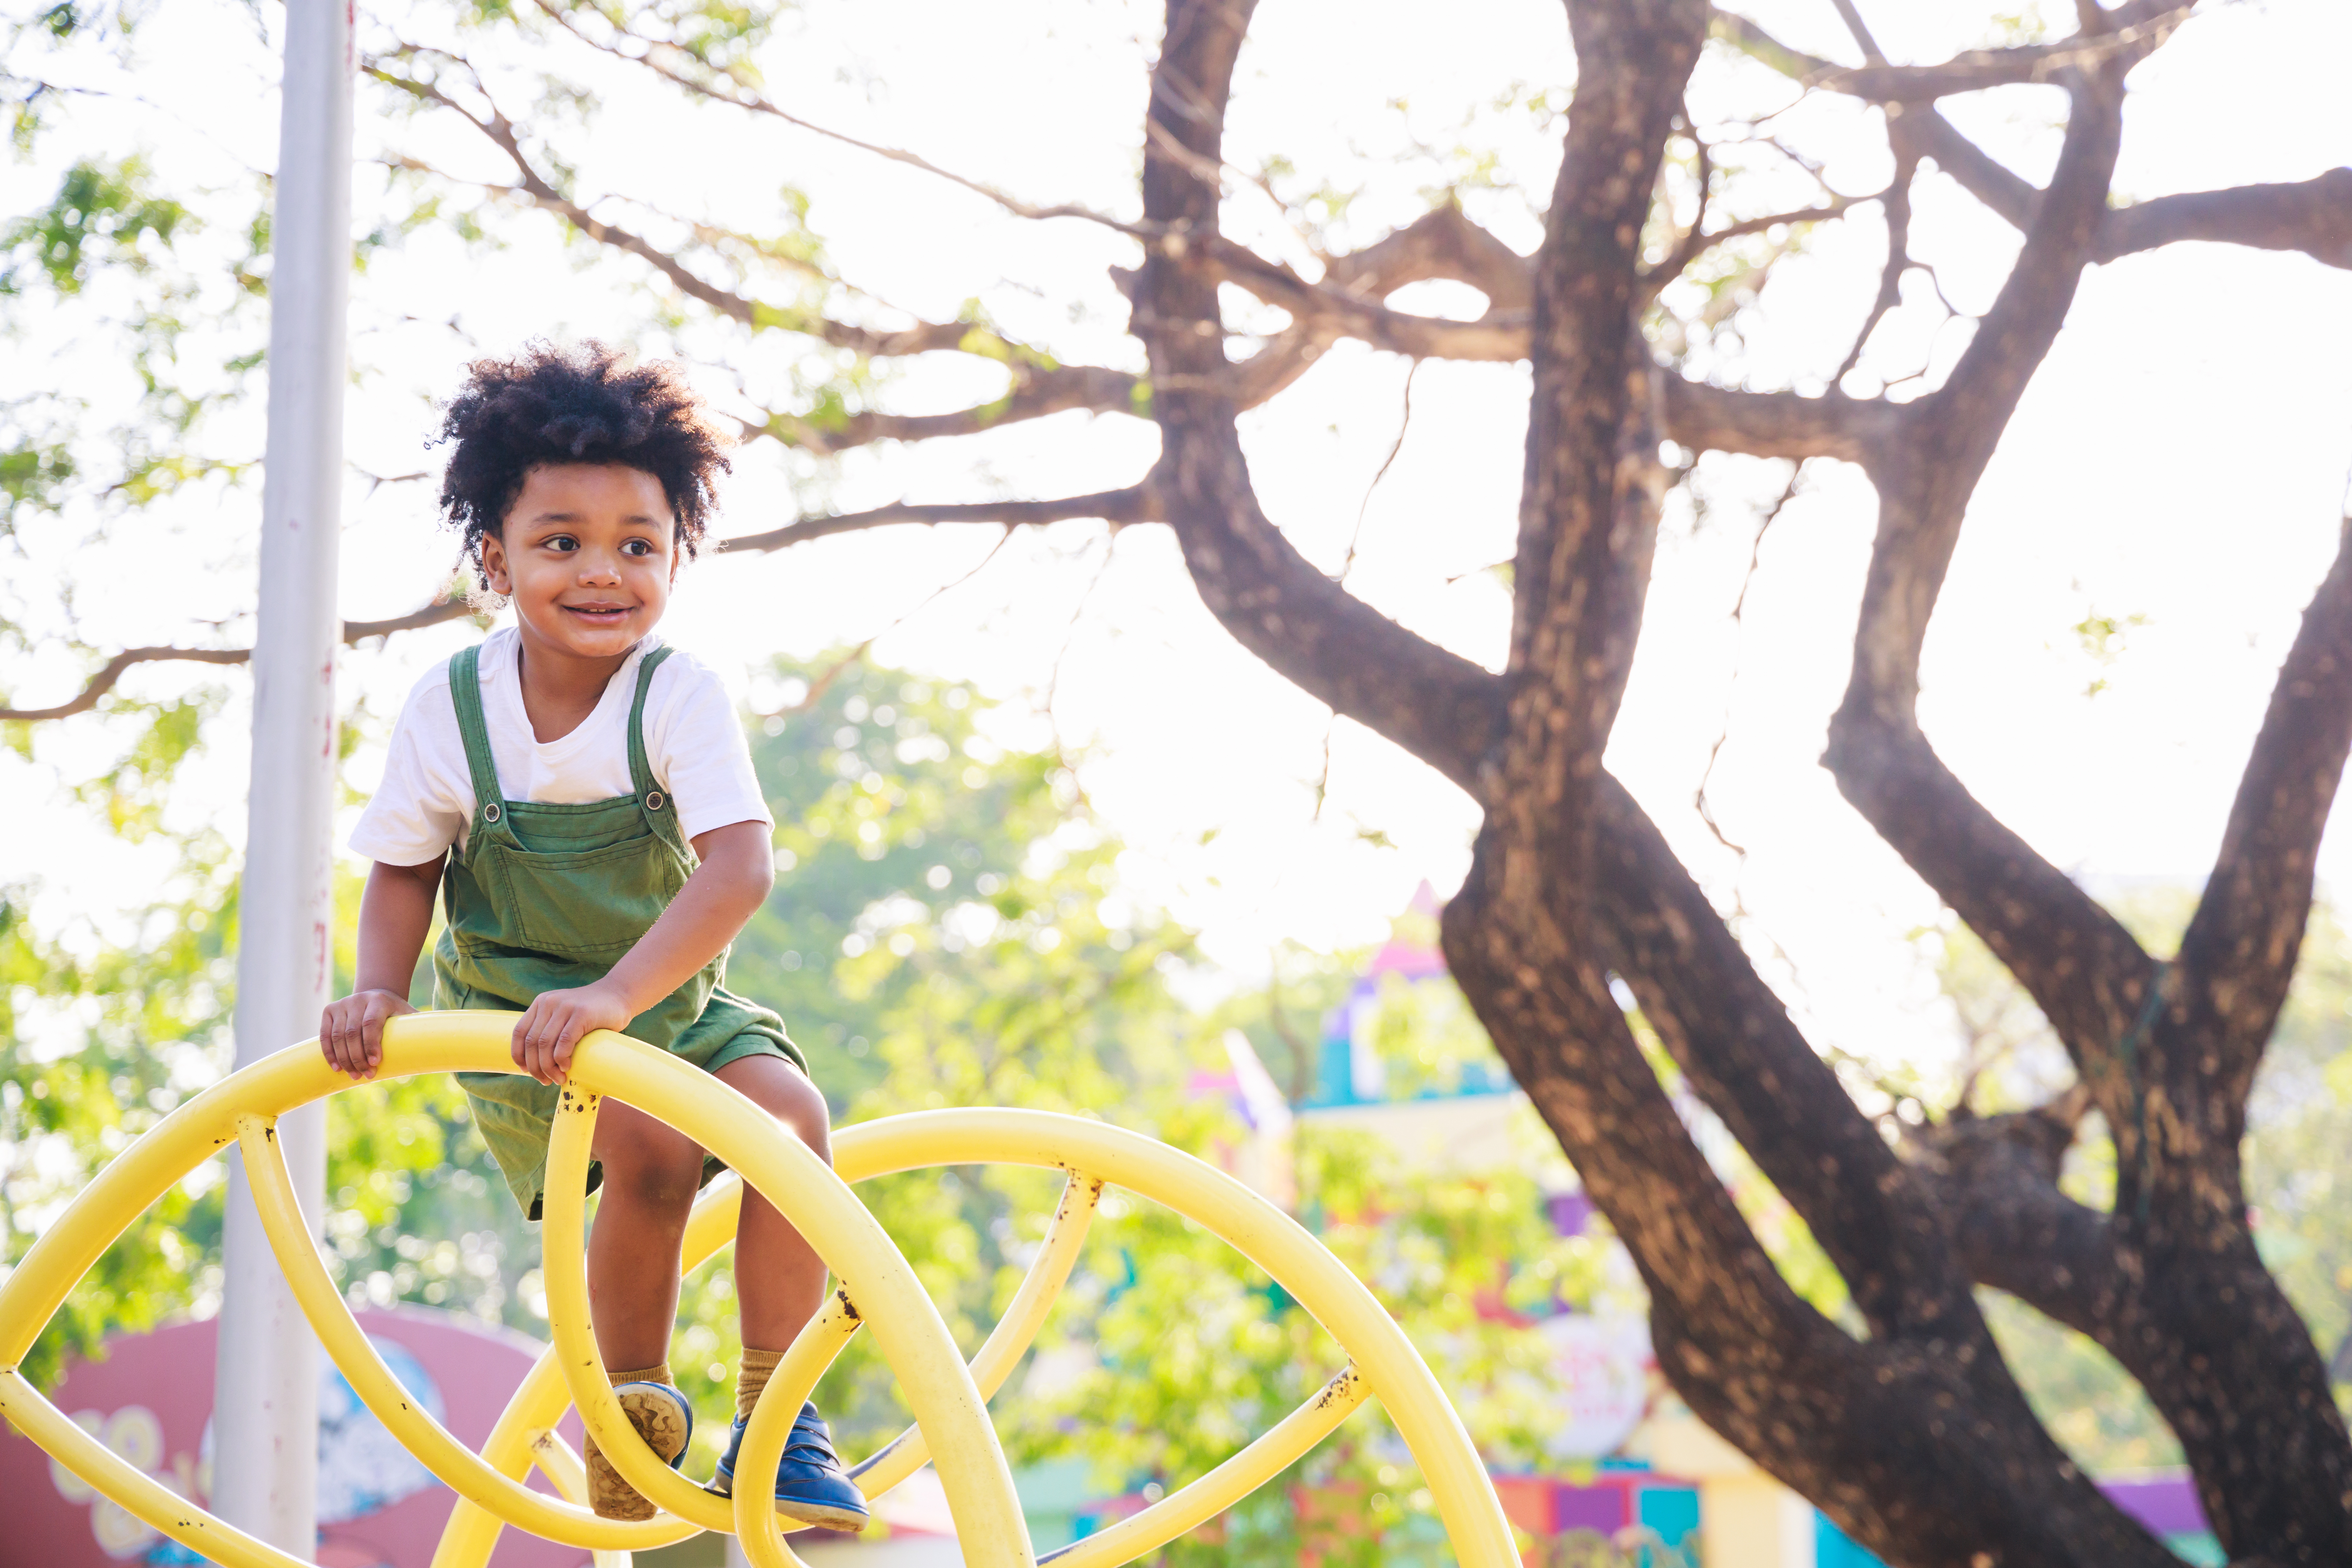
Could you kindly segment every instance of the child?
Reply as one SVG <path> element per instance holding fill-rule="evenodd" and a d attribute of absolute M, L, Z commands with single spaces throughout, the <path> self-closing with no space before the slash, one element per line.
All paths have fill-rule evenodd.
<path fill-rule="evenodd" d="M 426 675 L 413 689 L 394 732 L 384 778 L 351 842 L 373 862 L 361 909 L 355 990 L 321 1017 L 320 1047 L 332 1066 L 362 1081 L 380 1068 L 383 1021 L 401 1014 L 439 889 L 447 921 L 434 955 L 436 1006 L 522 1009 L 511 1047 L 520 1074 L 461 1074 L 479 1130 L 529 1218 L 539 1219 L 551 1121 L 575 1045 L 592 1030 L 616 1029 L 686 1058 L 746 1095 L 829 1160 L 828 1110 L 778 1016 L 723 989 L 727 949 L 772 886 L 772 826 L 732 705 L 712 671 L 655 637 L 679 564 L 703 537 L 724 445 L 674 366 L 634 363 L 594 342 L 570 353 L 538 344 L 513 359 L 479 361 L 446 414 L 442 437 L 454 443 L 440 502 L 487 588 L 512 602 L 517 622 Z M 595 1130 L 588 1186 L 604 1187 L 586 1264 L 599 1350 L 635 1429 L 675 1467 L 690 1436 L 691 1410 L 665 1363 L 677 1302 L 682 1234 L 694 1195 L 717 1165 L 683 1134 L 624 1103 L 605 1101 Z M 746 1189 L 735 1259 L 744 1346 L 733 1435 L 712 1489 L 730 1493 L 746 1416 L 782 1352 L 824 1300 L 826 1268 L 776 1209 Z M 773 1485 L 780 1511 L 807 1523 L 856 1531 L 868 1514 L 812 1403 L 802 1409 Z M 586 1458 L 593 1508 L 604 1518 L 648 1519 L 654 1510 L 590 1441 Z"/>

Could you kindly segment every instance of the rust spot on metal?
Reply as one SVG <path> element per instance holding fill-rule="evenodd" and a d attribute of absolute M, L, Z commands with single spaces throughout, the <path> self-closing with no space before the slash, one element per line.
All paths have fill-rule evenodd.
<path fill-rule="evenodd" d="M 1318 1411 L 1326 1409 L 1348 1394 L 1360 1375 L 1351 1363 L 1329 1380 L 1317 1398 L 1312 1408 Z"/>

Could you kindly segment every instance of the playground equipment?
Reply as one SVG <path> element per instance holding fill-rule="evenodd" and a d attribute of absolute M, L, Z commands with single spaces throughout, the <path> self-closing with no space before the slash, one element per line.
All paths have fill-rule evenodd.
<path fill-rule="evenodd" d="M 74 1285 L 133 1217 L 208 1157 L 236 1143 L 280 1266 L 321 1342 L 376 1417 L 458 1496 L 432 1568 L 482 1568 L 506 1524 L 605 1556 L 661 1546 L 707 1530 L 734 1533 L 757 1568 L 799 1568 L 761 1487 L 723 1500 L 670 1469 L 639 1439 L 614 1400 L 590 1328 L 584 1262 L 585 1176 L 598 1102 L 612 1095 L 685 1131 L 776 1205 L 827 1260 L 839 1288 L 778 1366 L 748 1426 L 740 1463 L 747 1476 L 772 1470 L 802 1402 L 856 1331 L 869 1325 L 916 1422 L 853 1472 L 869 1498 L 935 1462 L 967 1563 L 978 1568 L 1032 1568 L 1036 1560 L 985 1403 L 1020 1361 L 1067 1278 L 1106 1185 L 1173 1208 L 1253 1259 L 1321 1323 L 1351 1358 L 1315 1396 L 1208 1474 L 1108 1529 L 1047 1556 L 1059 1568 L 1115 1568 L 1208 1521 L 1304 1455 L 1368 1398 L 1380 1399 L 1421 1468 L 1463 1568 L 1510 1568 L 1519 1560 L 1498 1500 L 1455 1413 L 1402 1331 L 1360 1282 L 1287 1215 L 1214 1168 L 1145 1137 L 1075 1117 L 976 1108 L 904 1114 L 837 1130 L 831 1169 L 741 1095 L 688 1064 L 627 1037 L 600 1032 L 579 1047 L 551 1142 L 544 1203 L 544 1271 L 551 1342 L 477 1455 L 412 1403 L 351 1316 L 309 1237 L 274 1132 L 278 1117 L 349 1087 L 309 1041 L 251 1065 L 181 1107 L 117 1157 L 45 1233 L 0 1289 L 0 1414 L 75 1475 L 137 1517 L 223 1568 L 308 1568 L 298 1559 L 223 1522 L 110 1453 L 37 1392 L 17 1370 L 24 1354 Z M 968 1367 L 906 1259 L 849 1189 L 857 1181 L 915 1168 L 1002 1163 L 1065 1171 L 1064 1193 L 1024 1282 Z M 384 1026 L 383 1076 L 509 1069 L 512 1013 L 415 1014 Z M 661 1510 L 646 1521 L 604 1521 L 587 1510 L 582 1460 L 554 1429 L 571 1405 L 618 1470 Z M 683 1266 L 691 1270 L 732 1238 L 742 1186 L 730 1175 L 698 1201 L 686 1237 Z M 522 1479 L 536 1464 L 561 1496 L 530 1490 Z"/>

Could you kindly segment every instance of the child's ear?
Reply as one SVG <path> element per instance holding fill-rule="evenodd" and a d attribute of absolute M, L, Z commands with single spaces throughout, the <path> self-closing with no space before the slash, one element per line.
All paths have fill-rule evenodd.
<path fill-rule="evenodd" d="M 485 531 L 479 544 L 479 561 L 488 585 L 493 593 L 502 595 L 511 595 L 511 578 L 502 538 L 502 531 Z"/>

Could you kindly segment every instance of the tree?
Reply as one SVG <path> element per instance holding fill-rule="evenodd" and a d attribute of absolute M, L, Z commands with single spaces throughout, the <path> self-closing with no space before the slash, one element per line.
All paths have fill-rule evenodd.
<path fill-rule="evenodd" d="M 1926 65 L 1889 61 L 1847 0 L 1848 60 L 1812 57 L 1700 0 L 1569 0 L 1579 78 L 1538 249 L 1521 257 L 1444 195 L 1421 219 L 1367 243 L 1323 250 L 1316 277 L 1226 236 L 1224 127 L 1254 9 L 1247 0 L 1170 0 L 1144 115 L 1139 198 L 1118 214 L 1024 201 L 958 171 L 940 174 L 1018 214 L 1123 236 L 1136 358 L 1129 366 L 1074 364 L 982 319 L 904 321 L 838 279 L 801 222 L 753 236 L 671 219 L 647 192 L 629 223 L 580 185 L 562 145 L 582 66 L 646 75 L 720 111 L 806 124 L 760 86 L 771 11 L 696 4 L 642 9 L 543 0 L 460 16 L 434 47 L 384 39 L 367 68 L 418 110 L 417 221 L 488 224 L 511 207 L 549 215 L 648 279 L 668 316 L 734 323 L 740 359 L 835 350 L 746 428 L 803 457 L 958 436 L 1079 407 L 1153 425 L 1160 454 L 1126 487 L 1012 501 L 919 501 L 798 520 L 729 545 L 761 552 L 883 524 L 1097 520 L 1171 529 L 1204 603 L 1239 643 L 1311 695 L 1444 773 L 1484 810 L 1473 871 L 1444 917 L 1444 948 L 1465 993 L 1642 1269 L 1662 1365 L 1696 1411 L 1875 1551 L 1906 1566 L 2166 1562 L 2161 1547 L 2105 1500 L 2028 1407 L 1974 1295 L 1991 1285 L 2099 1343 L 2146 1392 L 2177 1436 L 2223 1545 L 2242 1563 L 2325 1563 L 2352 1553 L 2352 1448 L 2318 1349 L 2254 1246 L 2242 1153 L 2249 1097 L 2302 947 L 2318 842 L 2352 739 L 2352 556 L 2338 557 L 2286 656 L 2210 877 L 2176 950 L 2161 957 L 1979 804 L 1936 752 L 1917 721 L 1920 654 L 1973 490 L 2090 267 L 2186 239 L 2261 247 L 2352 267 L 2352 174 L 2114 203 L 2126 79 L 2188 15 L 2156 0 L 2077 1 L 2075 33 L 2023 37 Z M 2017 978 L 2064 1046 L 2078 1089 L 2042 1107 L 1946 1121 L 1907 1152 L 1863 1112 L 1752 964 L 1738 936 L 1602 759 L 1633 655 L 1667 468 L 1661 443 L 1687 451 L 1856 465 L 1876 491 L 1880 519 L 1843 702 L 1824 760 L 1848 801 Z M 1389 621 L 1304 557 L 1258 504 L 1235 421 L 1344 338 L 1413 357 L 1528 363 L 1533 390 L 1507 663 L 1486 668 Z M 1717 384 L 1695 352 L 1807 230 L 1868 211 L 1884 217 L 1888 258 L 1863 331 L 1819 392 Z M 1930 167 L 2019 232 L 2018 259 L 1957 359 L 1916 388 L 1868 371 L 1870 340 L 1911 277 L 1910 203 Z M 1777 201 L 1765 171 L 1811 167 L 1754 122 L 1712 123 L 1686 107 L 1701 58 L 1874 110 L 1895 171 L 1884 191 Z M 1622 985 L 1677 1070 L 1802 1220 L 1845 1285 L 1864 1332 L 1840 1329 L 1783 1279 L 1679 1118 L 1620 997 Z M 2067 110 L 2051 177 L 2037 186 L 1970 142 L 1937 107 L 1945 97 L 2027 81 L 2063 94 Z M 956 412 L 894 413 L 866 367 L 927 353 L 987 363 L 1003 390 Z M 86 231 L 149 255 L 133 204 L 91 211 L 59 201 L 60 240 L 26 229 L 56 289 Z M 2091 1108 L 2114 1143 L 2115 1198 L 2099 1209 L 2060 1190 L 2058 1163 Z M 114 651 L 78 697 L 5 715 L 33 720 L 87 710 L 137 661 L 240 657 L 226 646 Z M 1488 308 L 1468 321 L 1391 309 L 1395 289 L 1433 278 L 1470 284 Z M 457 132 L 504 165 L 488 185 L 439 175 L 425 152 L 426 125 Z M 29 430 L 16 440 L 11 494 L 37 499 L 79 459 Z M 1281 314 L 1237 360 L 1224 289 Z M 353 638 L 462 613 L 452 598 Z"/>

